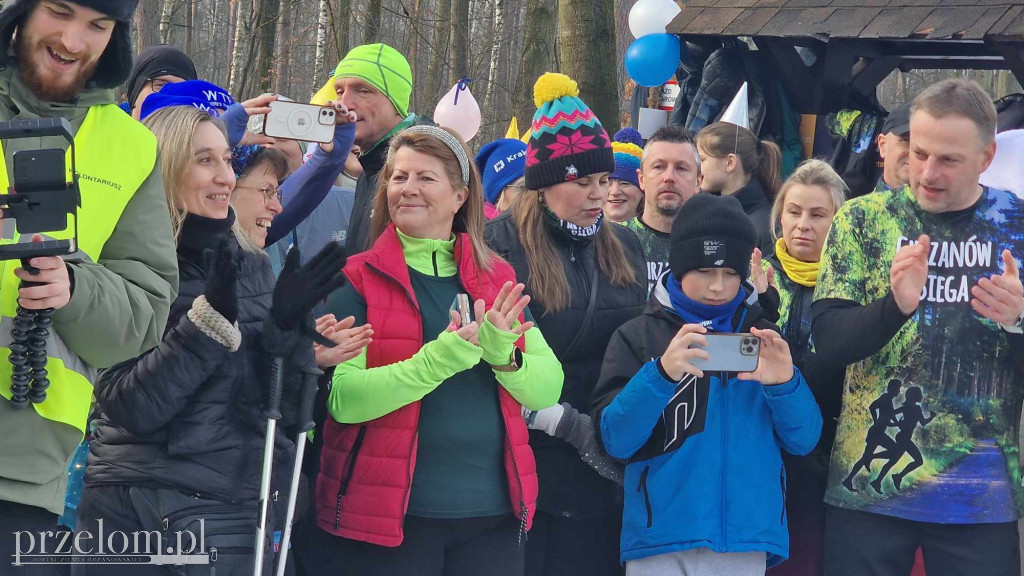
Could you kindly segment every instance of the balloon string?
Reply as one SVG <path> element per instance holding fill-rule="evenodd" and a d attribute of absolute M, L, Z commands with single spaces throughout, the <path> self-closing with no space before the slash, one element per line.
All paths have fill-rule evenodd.
<path fill-rule="evenodd" d="M 474 81 L 473 79 L 466 77 L 461 77 L 457 84 L 457 88 L 456 93 L 454 99 L 454 105 L 457 105 L 458 101 L 459 92 L 463 91 L 468 89 L 468 84 Z"/>

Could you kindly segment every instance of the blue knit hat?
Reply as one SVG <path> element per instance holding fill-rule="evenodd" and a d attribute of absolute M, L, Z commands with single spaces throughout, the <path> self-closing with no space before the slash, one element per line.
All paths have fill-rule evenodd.
<path fill-rule="evenodd" d="M 615 135 L 612 145 L 615 161 L 615 169 L 608 178 L 624 181 L 639 187 L 637 170 L 641 167 L 642 153 L 642 137 L 639 132 L 631 127 L 620 129 Z"/>
<path fill-rule="evenodd" d="M 143 119 L 159 109 L 172 106 L 191 106 L 208 112 L 211 116 L 218 117 L 235 102 L 226 90 L 214 84 L 200 80 L 192 80 L 183 82 L 166 84 L 160 92 L 149 95 L 142 103 L 140 119 Z"/>
<path fill-rule="evenodd" d="M 514 139 L 500 139 L 489 143 L 481 148 L 474 160 L 481 174 L 485 197 L 485 201 L 495 204 L 504 188 L 524 175 L 527 146 L 524 142 Z"/>

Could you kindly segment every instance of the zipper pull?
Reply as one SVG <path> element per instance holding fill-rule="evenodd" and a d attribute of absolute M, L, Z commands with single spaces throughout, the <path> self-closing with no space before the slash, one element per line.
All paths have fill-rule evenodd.
<path fill-rule="evenodd" d="M 521 514 L 519 531 L 517 535 L 517 546 L 521 546 L 524 541 L 528 540 L 528 535 L 526 530 L 526 526 L 528 517 L 528 508 L 523 501 L 521 503 Z"/>
<path fill-rule="evenodd" d="M 570 261 L 574 263 L 576 262 L 574 246 L 570 245 Z"/>

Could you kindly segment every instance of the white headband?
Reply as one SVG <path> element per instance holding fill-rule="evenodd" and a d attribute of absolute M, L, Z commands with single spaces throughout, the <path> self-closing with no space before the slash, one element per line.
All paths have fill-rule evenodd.
<path fill-rule="evenodd" d="M 458 140 L 448 132 L 440 127 L 428 125 L 415 125 L 402 131 L 399 136 L 403 133 L 413 133 L 429 135 L 443 142 L 454 154 L 458 160 L 460 165 L 463 184 L 468 186 L 470 177 L 470 168 L 469 161 L 464 148 Z M 392 140 L 392 145 L 389 150 L 389 156 L 388 160 L 390 161 L 396 150 L 395 144 L 399 141 L 398 136 Z"/>

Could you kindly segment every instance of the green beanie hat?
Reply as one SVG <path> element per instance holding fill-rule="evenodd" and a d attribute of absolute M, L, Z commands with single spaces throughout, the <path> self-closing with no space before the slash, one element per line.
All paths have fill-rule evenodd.
<path fill-rule="evenodd" d="M 412 74 L 410 66 L 405 57 L 391 46 L 379 43 L 359 46 L 352 49 L 337 66 L 334 75 L 334 79 L 352 77 L 361 79 L 369 83 L 390 99 L 397 112 L 403 117 L 407 116 L 412 87 Z"/>

